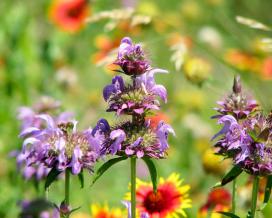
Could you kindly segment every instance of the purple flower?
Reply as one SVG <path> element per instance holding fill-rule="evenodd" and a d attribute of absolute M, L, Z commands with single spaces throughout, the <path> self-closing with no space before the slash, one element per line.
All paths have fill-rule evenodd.
<path fill-rule="evenodd" d="M 124 37 L 121 41 L 117 58 L 118 59 L 114 62 L 121 67 L 123 73 L 130 75 L 136 76 L 140 75 L 144 73 L 151 68 L 148 60 L 146 58 L 143 50 L 140 44 L 133 44 L 131 39 L 128 37 Z"/>
<path fill-rule="evenodd" d="M 160 85 L 156 84 L 154 77 L 155 74 L 158 73 L 168 73 L 168 71 L 161 69 L 153 69 L 142 75 L 141 76 L 136 78 L 136 82 L 138 87 L 143 87 L 148 93 L 152 93 L 157 96 L 161 98 L 166 104 L 167 101 L 167 92 L 166 88 L 162 85 Z"/>
<path fill-rule="evenodd" d="M 160 121 L 157 128 L 156 133 L 158 139 L 160 143 L 160 147 L 161 151 L 165 151 L 169 147 L 168 143 L 167 139 L 168 141 L 168 134 L 171 133 L 174 135 L 175 135 L 175 133 L 172 127 L 168 124 L 166 124 L 162 121 Z"/>
<path fill-rule="evenodd" d="M 103 91 L 103 96 L 106 102 L 109 99 L 112 94 L 118 94 L 123 92 L 125 87 L 123 79 L 121 76 L 115 76 L 112 80 L 112 84 L 106 86 Z"/>
<path fill-rule="evenodd" d="M 212 138 L 215 139 L 221 136 L 216 142 L 215 146 L 219 148 L 218 153 L 229 158 L 232 158 L 235 165 L 238 165 L 247 172 L 251 174 L 258 175 L 272 175 L 272 170 L 271 143 L 272 135 L 270 118 L 266 117 L 262 114 L 256 114 L 256 115 L 248 117 L 242 120 L 236 120 L 233 116 L 229 115 L 222 116 L 218 121 L 219 124 L 223 124 L 225 126 Z"/>
<path fill-rule="evenodd" d="M 149 123 L 147 122 L 140 126 L 135 126 L 132 122 L 128 122 L 124 123 L 112 130 L 109 136 L 105 138 L 102 149 L 102 154 L 113 154 L 131 156 L 136 156 L 137 158 L 141 158 L 145 156 L 155 158 L 163 158 L 168 147 L 168 143 L 167 141 L 169 133 L 175 134 L 171 126 L 161 121 L 158 125 L 156 129 L 150 127 Z"/>
<path fill-rule="evenodd" d="M 85 168 L 91 171 L 94 164 L 98 158 L 101 147 L 101 140 L 99 132 L 93 135 L 91 129 L 88 129 L 82 132 L 77 131 L 76 126 L 77 122 L 73 121 L 57 124 L 55 120 L 50 116 L 46 114 L 42 114 L 35 117 L 35 118 L 40 120 L 43 124 L 41 128 L 36 128 L 30 127 L 24 130 L 21 134 L 24 138 L 23 147 L 18 159 L 24 163 L 28 167 L 35 166 L 39 167 L 44 166 L 48 168 L 55 168 L 62 172 L 67 168 L 71 168 L 73 174 L 78 174 Z"/>
<path fill-rule="evenodd" d="M 256 100 L 252 99 L 247 95 L 242 92 L 241 82 L 240 81 L 240 77 L 235 77 L 233 87 L 233 92 L 222 101 L 218 101 L 217 103 L 220 107 L 214 109 L 220 113 L 220 115 L 213 116 L 216 118 L 223 116 L 221 115 L 226 115 L 228 114 L 233 116 L 238 119 L 242 119 L 247 117 L 248 116 L 258 108 L 258 104 L 257 104 Z"/>
<path fill-rule="evenodd" d="M 106 86 L 103 91 L 103 95 L 105 100 L 109 102 L 109 107 L 107 111 L 116 111 L 117 115 L 126 114 L 143 114 L 150 110 L 159 110 L 160 102 L 155 98 L 160 97 L 165 103 L 167 100 L 167 92 L 164 86 L 155 83 L 154 74 L 159 73 L 167 73 L 167 70 L 158 69 L 154 69 L 136 78 L 133 85 L 125 85 L 122 77 L 118 76 L 114 77 L 111 84 Z"/>

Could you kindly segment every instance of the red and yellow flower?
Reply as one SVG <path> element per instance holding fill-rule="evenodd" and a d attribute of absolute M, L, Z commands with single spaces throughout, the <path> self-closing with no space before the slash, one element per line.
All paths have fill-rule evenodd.
<path fill-rule="evenodd" d="M 49 16 L 50 20 L 60 28 L 65 31 L 70 32 L 76 32 L 80 30 L 84 25 L 85 24 L 85 20 L 89 14 L 88 0 L 54 0 L 50 8 L 49 12 Z"/>
<path fill-rule="evenodd" d="M 178 173 L 173 173 L 166 179 L 160 178 L 158 185 L 157 193 L 153 192 L 152 183 L 147 183 L 137 179 L 136 184 L 136 206 L 139 213 L 146 213 L 152 218 L 177 218 L 179 213 L 186 218 L 186 213 L 184 209 L 191 207 L 191 201 L 188 194 L 190 187 L 189 185 L 181 185 L 182 181 Z M 126 200 L 130 200 L 130 192 L 126 196 Z"/>
<path fill-rule="evenodd" d="M 198 212 L 197 217 L 198 218 L 208 218 L 206 217 L 215 218 L 222 218 L 223 216 L 217 212 L 221 211 L 222 212 L 226 212 L 230 211 L 231 207 L 231 196 L 229 192 L 225 189 L 223 188 L 219 188 L 211 191 L 208 196 L 207 202 L 202 206 Z"/>
<path fill-rule="evenodd" d="M 94 218 L 124 218 L 124 211 L 123 211 L 119 208 L 109 208 L 107 204 L 106 204 L 103 206 L 102 206 L 98 204 L 92 204 L 91 207 L 91 217 Z"/>

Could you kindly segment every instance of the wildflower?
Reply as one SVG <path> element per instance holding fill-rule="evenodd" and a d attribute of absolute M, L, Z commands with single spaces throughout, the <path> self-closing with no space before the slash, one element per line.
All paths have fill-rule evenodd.
<path fill-rule="evenodd" d="M 247 52 L 236 49 L 232 49 L 228 51 L 227 51 L 225 55 L 225 59 L 227 63 L 228 63 L 240 70 L 245 71 L 254 72 L 258 72 L 260 67 L 260 61 L 253 55 Z"/>
<path fill-rule="evenodd" d="M 159 69 L 154 69 L 147 72 L 139 77 L 137 77 L 133 86 L 129 84 L 125 85 L 124 79 L 120 76 L 115 76 L 112 80 L 112 84 L 106 86 L 103 91 L 104 100 L 109 102 L 109 107 L 107 111 L 115 111 L 118 115 L 123 114 L 142 114 L 146 113 L 150 110 L 159 110 L 160 104 L 156 98 L 159 97 L 166 102 L 167 100 L 167 92 L 164 86 L 156 84 L 154 77 L 154 73 L 167 73 L 167 71 Z"/>
<path fill-rule="evenodd" d="M 218 188 L 216 189 L 215 189 L 209 193 L 207 201 L 199 210 L 197 216 L 197 218 L 204 218 L 208 217 L 215 218 L 220 218 L 224 217 L 220 214 L 215 212 L 223 211 L 226 212 L 230 211 L 231 205 L 231 196 L 229 192 L 226 189 L 222 188 Z M 211 215 L 209 217 L 209 211 L 211 211 Z"/>
<path fill-rule="evenodd" d="M 124 73 L 131 76 L 138 76 L 144 73 L 149 70 L 150 70 L 150 66 L 149 62 L 146 58 L 143 50 L 140 44 L 133 44 L 130 38 L 126 37 L 121 40 L 121 46 L 120 44 L 117 60 L 114 62 L 121 67 L 123 73 Z"/>
<path fill-rule="evenodd" d="M 88 1 L 86 0 L 54 0 L 50 8 L 49 14 L 50 20 L 62 29 L 62 30 L 70 32 L 76 32 L 78 31 L 84 26 L 85 20 L 89 14 Z"/>
<path fill-rule="evenodd" d="M 138 179 L 136 186 L 136 200 L 137 204 L 136 206 L 140 214 L 141 213 L 146 213 L 151 218 L 159 217 L 162 218 L 166 218 L 177 217 L 179 213 L 186 218 L 186 214 L 184 209 L 191 207 L 191 201 L 188 197 L 188 190 L 190 189 L 189 185 L 185 185 L 181 186 L 182 181 L 177 173 L 173 173 L 166 179 L 160 178 L 158 186 L 157 193 L 153 192 L 152 184 L 144 182 Z M 129 194 L 127 194 L 127 198 L 130 198 Z"/>
<path fill-rule="evenodd" d="M 222 101 L 218 101 L 217 103 L 220 107 L 219 108 L 215 108 L 215 110 L 221 114 L 225 115 L 229 114 L 237 118 L 237 119 L 241 119 L 244 118 L 254 112 L 258 107 L 257 101 L 251 98 L 242 91 L 242 88 L 239 75 L 234 80 L 232 93 L 226 98 Z M 221 116 L 214 116 L 214 118 L 219 117 Z"/>
<path fill-rule="evenodd" d="M 98 204 L 92 204 L 91 207 L 91 212 L 92 218 L 124 218 L 124 215 L 123 217 L 124 212 L 119 208 L 109 208 L 109 206 L 105 204 L 106 205 L 102 206 Z"/>
<path fill-rule="evenodd" d="M 261 72 L 262 76 L 263 74 L 264 79 L 266 79 L 271 80 L 272 78 L 272 57 L 267 57 L 263 62 Z"/>
<path fill-rule="evenodd" d="M 245 171 L 253 175 L 272 175 L 272 160 L 271 156 L 272 148 L 271 150 L 272 137 L 271 133 L 272 123 L 272 117 L 271 112 L 269 115 L 265 115 L 262 111 L 258 110 L 258 106 L 255 100 L 250 100 L 243 94 L 239 78 L 240 77 L 234 79 L 233 92 L 224 102 L 219 103 L 222 107 L 215 109 L 221 114 L 213 117 L 218 119 L 218 123 L 223 125 L 223 128 L 212 138 L 214 139 L 220 136 L 215 145 L 219 149 L 218 153 L 229 158 L 232 158 L 234 164 L 240 166 Z"/>
<path fill-rule="evenodd" d="M 162 121 L 157 125 L 156 130 L 151 127 L 149 122 L 144 122 L 142 125 L 136 126 L 130 121 L 121 124 L 117 126 L 112 129 L 109 128 L 109 125 L 106 120 L 102 120 L 105 122 L 100 129 L 101 133 L 105 136 L 106 140 L 104 141 L 103 146 L 101 152 L 103 154 L 112 154 L 132 156 L 135 155 L 139 158 L 146 156 L 156 158 L 160 158 L 164 157 L 165 152 L 169 146 L 167 140 L 169 133 L 175 134 L 174 131 L 170 125 L 166 124 Z M 93 129 L 98 129 L 102 122 L 98 122 L 97 126 Z"/>
<path fill-rule="evenodd" d="M 91 171 L 94 164 L 99 156 L 99 139 L 91 134 L 92 130 L 88 129 L 82 132 L 77 131 L 76 126 L 77 122 L 76 121 L 57 124 L 52 117 L 46 114 L 37 115 L 37 119 L 43 122 L 43 127 L 39 128 L 35 127 L 30 127 L 22 131 L 20 135 L 21 137 L 25 138 L 21 152 L 23 157 L 22 160 L 27 166 L 36 165 L 41 165 L 50 168 L 55 168 L 61 172 L 68 168 L 72 171 L 73 174 L 78 174 L 85 168 Z"/>
<path fill-rule="evenodd" d="M 272 164 L 271 151 L 272 153 L 271 144 L 272 140 L 271 131 L 272 124 L 271 119 L 271 115 L 266 116 L 262 113 L 259 112 L 253 116 L 239 122 L 231 115 L 226 115 L 220 118 L 218 122 L 224 124 L 224 126 L 220 132 L 215 135 L 215 137 L 222 135 L 224 136 L 216 142 L 215 146 L 220 148 L 218 152 L 228 157 L 232 157 L 234 161 L 234 164 L 239 166 L 243 169 L 250 174 L 257 175 L 272 175 Z"/>
<path fill-rule="evenodd" d="M 24 132 L 25 130 L 30 131 L 34 131 L 38 129 L 38 128 L 42 128 L 44 123 L 42 119 L 40 119 L 39 114 L 42 113 L 49 113 L 54 115 L 52 117 L 57 124 L 64 122 L 66 122 L 72 118 L 72 112 L 55 113 L 61 106 L 60 102 L 46 96 L 45 96 L 40 99 L 40 101 L 36 103 L 31 107 L 24 106 L 19 108 L 17 117 L 21 122 L 21 131 Z M 23 177 L 27 180 L 31 180 L 32 179 L 36 180 L 40 180 L 46 177 L 50 170 L 45 164 L 40 164 L 34 163 L 30 165 L 26 165 L 25 159 L 29 151 L 13 151 L 10 156 L 16 157 L 18 169 L 22 172 Z"/>
<path fill-rule="evenodd" d="M 186 78 L 193 83 L 200 85 L 206 80 L 207 80 L 211 73 L 211 67 L 210 63 L 205 60 L 201 58 L 195 57 L 196 58 L 192 58 L 187 61 L 184 66 L 184 73 Z"/>

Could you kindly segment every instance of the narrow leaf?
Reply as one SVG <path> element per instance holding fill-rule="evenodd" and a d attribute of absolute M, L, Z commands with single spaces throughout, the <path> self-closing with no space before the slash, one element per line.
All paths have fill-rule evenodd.
<path fill-rule="evenodd" d="M 221 214 L 228 217 L 235 218 L 240 218 L 240 217 L 232 213 L 228 212 L 223 212 L 219 211 L 221 212 L 215 212 Z"/>
<path fill-rule="evenodd" d="M 119 162 L 127 159 L 127 157 L 117 157 L 119 158 L 114 158 L 109 160 L 106 162 L 99 168 L 94 176 L 94 178 L 92 182 L 92 186 L 107 170 L 115 164 Z"/>
<path fill-rule="evenodd" d="M 151 178 L 153 186 L 153 191 L 156 192 L 157 192 L 157 181 L 158 179 L 156 167 L 154 163 L 150 158 L 149 158 L 146 157 L 142 158 L 146 164 L 148 168 Z"/>
<path fill-rule="evenodd" d="M 234 166 L 223 178 L 221 182 L 216 183 L 214 186 L 214 188 L 220 187 L 225 185 L 233 180 L 242 173 L 243 170 L 238 166 Z"/>
<path fill-rule="evenodd" d="M 48 174 L 46 178 L 45 185 L 45 189 L 47 189 L 52 183 L 53 182 L 55 181 L 58 176 L 58 175 L 62 172 L 56 169 L 57 168 L 52 168 L 50 172 Z"/>
<path fill-rule="evenodd" d="M 78 175 L 78 178 L 80 182 L 81 188 L 84 188 L 84 175 L 82 170 Z"/>

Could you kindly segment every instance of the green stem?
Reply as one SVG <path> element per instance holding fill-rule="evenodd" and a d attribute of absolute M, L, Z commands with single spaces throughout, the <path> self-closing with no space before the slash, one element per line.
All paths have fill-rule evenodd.
<path fill-rule="evenodd" d="M 232 213 L 235 214 L 236 208 L 236 191 L 237 185 L 236 187 L 237 183 L 236 185 L 236 179 L 234 179 L 232 183 L 233 187 L 232 185 Z"/>
<path fill-rule="evenodd" d="M 65 203 L 68 207 L 69 205 L 69 200 L 70 184 L 70 173 L 68 169 L 66 169 L 65 174 Z"/>
<path fill-rule="evenodd" d="M 131 157 L 131 218 L 136 218 L 136 157 Z"/>
<path fill-rule="evenodd" d="M 257 176 L 254 177 L 252 192 L 252 196 L 251 209 L 251 218 L 254 218 L 255 216 L 257 201 L 259 186 L 259 177 Z"/>

